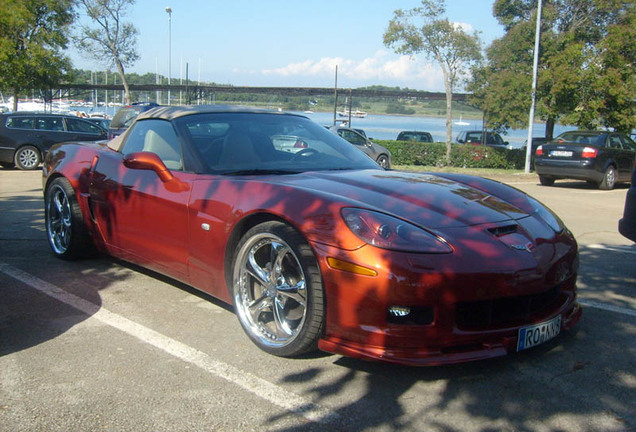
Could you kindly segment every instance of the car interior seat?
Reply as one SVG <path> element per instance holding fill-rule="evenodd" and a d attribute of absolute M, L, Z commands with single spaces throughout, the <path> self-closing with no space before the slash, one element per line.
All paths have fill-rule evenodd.
<path fill-rule="evenodd" d="M 225 137 L 221 154 L 219 160 L 219 165 L 238 165 L 253 164 L 259 162 L 260 159 L 256 153 L 252 141 L 249 136 L 245 131 L 237 130 L 229 131 Z"/>

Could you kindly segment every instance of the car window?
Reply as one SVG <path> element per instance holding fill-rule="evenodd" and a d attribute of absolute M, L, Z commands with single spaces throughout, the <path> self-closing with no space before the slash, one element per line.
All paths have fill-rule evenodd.
<path fill-rule="evenodd" d="M 359 134 L 353 131 L 344 129 L 339 129 L 337 134 L 349 142 L 355 145 L 365 145 L 366 143 L 366 139 Z"/>
<path fill-rule="evenodd" d="M 625 136 L 621 136 L 621 137 L 623 144 L 623 148 L 626 149 L 632 150 L 636 150 L 636 145 L 629 137 Z"/>
<path fill-rule="evenodd" d="M 58 131 L 65 131 L 64 123 L 63 118 L 59 117 L 60 118 L 52 117 L 38 117 L 36 121 L 36 125 L 37 129 L 41 130 Z"/>
<path fill-rule="evenodd" d="M 622 144 L 619 136 L 617 135 L 610 135 L 608 145 L 611 148 L 622 149 Z"/>
<path fill-rule="evenodd" d="M 168 169 L 179 170 L 183 169 L 183 161 L 181 147 L 171 123 L 164 120 L 150 119 L 137 122 L 133 127 L 127 137 L 121 151 L 125 154 L 141 151 L 151 152 L 157 154 L 162 160 Z"/>
<path fill-rule="evenodd" d="M 100 128 L 96 125 L 90 122 L 77 119 L 67 118 L 66 121 L 68 130 L 74 132 L 87 133 L 99 135 L 102 133 Z"/>
<path fill-rule="evenodd" d="M 7 119 L 6 126 L 7 128 L 22 129 L 35 129 L 35 117 L 10 117 Z"/>
<path fill-rule="evenodd" d="M 501 137 L 497 134 L 492 133 L 488 133 L 486 134 L 487 140 L 487 144 L 498 145 L 503 145 L 503 141 Z"/>
<path fill-rule="evenodd" d="M 481 133 L 468 133 L 467 136 L 466 141 L 471 142 L 481 142 Z"/>

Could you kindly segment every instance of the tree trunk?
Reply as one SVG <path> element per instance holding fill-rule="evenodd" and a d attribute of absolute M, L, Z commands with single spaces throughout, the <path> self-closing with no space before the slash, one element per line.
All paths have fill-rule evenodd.
<path fill-rule="evenodd" d="M 122 80 L 122 84 L 124 88 L 124 92 L 125 104 L 130 104 L 131 102 L 129 87 L 125 75 L 124 68 L 121 62 L 117 59 L 115 61 L 118 72 L 119 75 Z"/>
<path fill-rule="evenodd" d="M 445 91 L 446 95 L 446 163 L 450 165 L 451 157 L 451 153 L 452 145 L 451 147 L 452 137 L 452 110 L 453 86 L 448 72 L 440 60 L 440 65 L 442 65 L 442 69 L 444 78 Z"/>
<path fill-rule="evenodd" d="M 13 110 L 14 112 L 18 110 L 19 93 L 18 89 L 14 89 L 13 92 Z"/>
<path fill-rule="evenodd" d="M 546 122 L 545 129 L 545 136 L 547 140 L 549 140 L 553 139 L 554 130 L 555 122 L 554 118 L 550 117 L 549 117 Z"/>

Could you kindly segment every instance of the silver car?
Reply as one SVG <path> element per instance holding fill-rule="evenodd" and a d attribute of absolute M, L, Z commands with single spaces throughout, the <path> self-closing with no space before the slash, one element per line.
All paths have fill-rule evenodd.
<path fill-rule="evenodd" d="M 388 149 L 378 144 L 374 143 L 357 131 L 350 128 L 339 126 L 332 126 L 327 128 L 333 133 L 339 136 L 355 146 L 357 148 L 362 151 L 375 161 L 382 167 L 386 169 L 390 168 L 391 162 L 391 154 Z"/>

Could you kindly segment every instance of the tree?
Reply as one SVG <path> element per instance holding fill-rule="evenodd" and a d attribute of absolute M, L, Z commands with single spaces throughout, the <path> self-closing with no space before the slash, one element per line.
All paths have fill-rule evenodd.
<path fill-rule="evenodd" d="M 414 8 L 408 11 L 396 10 L 387 30 L 384 34 L 384 44 L 394 49 L 396 53 L 414 55 L 421 53 L 427 57 L 436 61 L 442 70 L 446 96 L 446 132 L 447 160 L 450 160 L 452 133 L 452 103 L 453 93 L 460 81 L 469 70 L 470 65 L 481 60 L 481 43 L 477 32 L 468 35 L 459 25 L 450 22 L 447 18 L 442 18 L 446 11 L 445 0 L 422 0 L 422 7 Z"/>
<path fill-rule="evenodd" d="M 0 71 L 0 89 L 11 92 L 14 98 L 13 109 L 17 110 L 20 93 L 31 89 L 48 90 L 53 88 L 68 75 L 71 69 L 70 59 L 59 52 L 66 48 L 68 43 L 67 33 L 74 19 L 73 8 L 73 0 L 0 0 Z"/>
<path fill-rule="evenodd" d="M 136 47 L 138 30 L 131 24 L 123 21 L 127 7 L 134 4 L 134 0 L 79 0 L 87 14 L 96 26 L 92 28 L 87 25 L 81 26 L 80 33 L 76 40 L 77 48 L 90 57 L 99 61 L 107 67 L 115 66 L 122 81 L 124 88 L 126 103 L 130 103 L 130 92 L 125 73 L 125 68 L 133 65 L 139 58 Z"/>
<path fill-rule="evenodd" d="M 544 0 L 541 28 L 541 42 L 537 89 L 537 114 L 546 124 L 545 136 L 552 139 L 554 126 L 557 121 L 586 128 L 602 126 L 628 130 L 636 125 L 633 98 L 636 82 L 634 70 L 636 30 L 634 17 L 636 10 L 628 0 Z M 534 28 L 537 0 L 497 0 L 492 11 L 507 33 L 487 49 L 488 64 L 475 69 L 468 90 L 473 93 L 472 101 L 483 109 L 489 127 L 502 129 L 525 127 L 530 106 Z"/>

